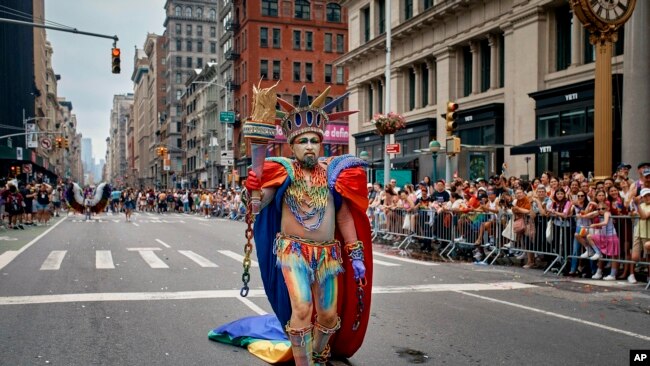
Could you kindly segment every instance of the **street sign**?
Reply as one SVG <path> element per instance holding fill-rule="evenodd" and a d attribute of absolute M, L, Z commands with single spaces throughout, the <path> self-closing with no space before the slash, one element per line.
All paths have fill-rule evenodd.
<path fill-rule="evenodd" d="M 222 150 L 220 158 L 220 165 L 225 166 L 233 166 L 234 164 L 234 154 L 233 150 Z"/>
<path fill-rule="evenodd" d="M 221 111 L 220 114 L 220 122 L 223 123 L 229 123 L 231 124 L 235 122 L 235 115 L 234 111 Z"/>
<path fill-rule="evenodd" d="M 45 137 L 41 139 L 40 144 L 42 148 L 46 150 L 50 150 L 52 145 L 52 143 L 51 139 Z"/>
<path fill-rule="evenodd" d="M 390 154 L 399 154 L 401 150 L 401 145 L 400 143 L 396 143 L 394 144 L 387 144 L 386 147 L 386 152 Z"/>
<path fill-rule="evenodd" d="M 32 164 L 23 164 L 22 167 L 23 172 L 27 174 L 30 174 L 32 171 Z"/>
<path fill-rule="evenodd" d="M 16 160 L 23 160 L 23 148 L 21 147 L 16 147 Z"/>

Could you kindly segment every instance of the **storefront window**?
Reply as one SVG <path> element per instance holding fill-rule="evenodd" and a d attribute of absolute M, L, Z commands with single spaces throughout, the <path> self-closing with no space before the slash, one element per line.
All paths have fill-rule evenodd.
<path fill-rule="evenodd" d="M 549 115 L 543 116 L 538 117 L 537 128 L 537 138 L 539 139 L 559 136 L 560 126 L 560 120 L 558 114 Z"/>
<path fill-rule="evenodd" d="M 594 109 L 595 108 L 591 107 L 587 109 L 587 120 L 586 122 L 587 132 L 594 132 Z"/>
<path fill-rule="evenodd" d="M 585 110 L 581 109 L 562 113 L 561 118 L 561 130 L 560 132 L 562 136 L 567 135 L 581 134 L 586 132 L 586 125 Z"/>

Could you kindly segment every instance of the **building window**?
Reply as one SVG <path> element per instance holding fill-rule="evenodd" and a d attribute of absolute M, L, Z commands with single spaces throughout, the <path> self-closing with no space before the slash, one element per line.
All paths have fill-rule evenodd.
<path fill-rule="evenodd" d="M 203 42 L 201 41 L 197 41 L 197 52 L 203 52 Z"/>
<path fill-rule="evenodd" d="M 192 26 L 193 25 L 189 24 L 187 25 L 186 26 L 186 35 L 191 36 L 192 34 Z"/>
<path fill-rule="evenodd" d="M 182 96 L 182 90 L 177 90 L 176 93 L 176 100 L 180 100 Z"/>
<path fill-rule="evenodd" d="M 202 15 L 203 9 L 199 7 L 198 9 L 197 7 L 196 14 L 196 18 L 202 18 Z"/>
<path fill-rule="evenodd" d="M 295 106 L 299 105 L 300 97 L 299 95 L 294 95 L 292 98 L 293 105 Z"/>
<path fill-rule="evenodd" d="M 505 83 L 505 38 L 503 33 L 502 33 L 500 34 L 499 35 L 499 41 L 498 45 L 499 51 L 499 85 L 500 87 L 504 87 Z"/>
<path fill-rule="evenodd" d="M 216 54 L 216 42 L 210 42 L 210 51 L 212 54 Z"/>
<path fill-rule="evenodd" d="M 299 62 L 293 62 L 293 81 L 300 81 L 301 71 L 301 63 Z"/>
<path fill-rule="evenodd" d="M 336 78 L 336 83 L 339 84 L 343 84 L 344 80 L 344 69 L 342 66 L 338 66 L 336 70 L 337 71 Z"/>
<path fill-rule="evenodd" d="M 187 57 L 186 60 L 186 64 L 188 68 L 192 68 L 192 59 L 191 57 Z"/>
<path fill-rule="evenodd" d="M 273 80 L 278 80 L 280 79 L 281 67 L 281 61 L 279 60 L 274 60 L 273 63 Z"/>
<path fill-rule="evenodd" d="M 413 16 L 413 0 L 404 0 L 404 19 L 407 20 L 412 18 Z"/>
<path fill-rule="evenodd" d="M 182 57 L 178 56 L 177 55 L 175 62 L 176 60 L 175 65 L 177 67 L 182 67 Z"/>
<path fill-rule="evenodd" d="M 385 1 L 383 0 L 378 0 L 377 2 L 378 16 L 379 17 L 378 22 L 378 34 L 384 34 L 385 32 L 386 20 Z"/>
<path fill-rule="evenodd" d="M 487 39 L 480 41 L 480 58 L 481 86 L 480 90 L 483 92 L 489 90 L 491 81 L 490 79 L 491 57 L 491 52 L 489 44 Z"/>
<path fill-rule="evenodd" d="M 572 13 L 569 5 L 556 8 L 555 12 L 556 26 L 556 71 L 564 70 L 571 64 L 571 39 L 572 17 Z"/>
<path fill-rule="evenodd" d="M 192 52 L 192 42 L 191 40 L 187 40 L 186 43 L 186 48 L 187 52 Z"/>
<path fill-rule="evenodd" d="M 210 37 L 216 37 L 216 27 L 210 27 Z"/>
<path fill-rule="evenodd" d="M 325 33 L 324 50 L 326 52 L 332 52 L 332 42 L 333 38 L 331 33 Z"/>
<path fill-rule="evenodd" d="M 432 0 L 423 0 L 423 9 L 426 10 L 432 7 L 433 7 L 434 3 L 433 5 L 434 1 Z"/>
<path fill-rule="evenodd" d="M 216 10 L 214 9 L 210 9 L 209 12 L 209 19 L 212 20 L 216 20 Z"/>
<path fill-rule="evenodd" d="M 422 90 L 421 101 L 421 105 L 423 106 L 427 106 L 428 104 L 429 90 L 429 70 L 426 64 L 421 64 L 421 74 L 420 72 L 421 78 Z"/>
<path fill-rule="evenodd" d="M 472 91 L 472 54 L 469 46 L 465 46 L 462 50 L 463 66 L 463 96 L 469 96 Z"/>
<path fill-rule="evenodd" d="M 176 24 L 175 27 L 175 34 L 177 35 L 181 35 L 182 29 L 182 25 L 180 24 Z"/>
<path fill-rule="evenodd" d="M 189 18 L 193 17 L 192 16 L 192 9 L 191 7 L 187 7 L 185 10 L 185 16 Z"/>
<path fill-rule="evenodd" d="M 201 25 L 197 25 L 197 36 L 203 36 L 203 29 Z"/>
<path fill-rule="evenodd" d="M 333 3 L 328 3 L 326 7 L 326 20 L 329 22 L 341 22 L 341 7 L 339 4 Z"/>
<path fill-rule="evenodd" d="M 297 30 L 294 30 L 293 33 L 293 48 L 296 50 L 300 50 L 301 42 L 301 31 Z"/>
<path fill-rule="evenodd" d="M 416 76 L 415 71 L 413 68 L 409 68 L 408 77 L 408 106 L 410 111 L 414 110 L 415 109 L 416 93 L 416 86 L 415 88 L 416 80 Z"/>
<path fill-rule="evenodd" d="M 382 83 L 378 83 L 378 91 L 377 89 L 378 95 L 378 99 L 377 99 L 379 102 L 377 107 L 378 113 L 383 113 L 384 102 L 383 91 L 384 93 L 383 85 Z"/>
<path fill-rule="evenodd" d="M 374 114 L 374 91 L 372 87 L 373 86 L 369 84 L 366 88 L 367 103 L 367 107 L 368 113 L 369 114 L 368 119 L 372 119 L 372 115 Z"/>
<path fill-rule="evenodd" d="M 313 32 L 307 31 L 305 33 L 306 38 L 305 41 L 305 50 L 310 51 L 314 50 L 313 49 Z"/>
<path fill-rule="evenodd" d="M 618 39 L 616 43 L 614 43 L 613 48 L 613 56 L 617 56 L 622 55 L 624 54 L 625 34 L 625 27 L 620 27 L 618 30 Z"/>
<path fill-rule="evenodd" d="M 180 72 L 176 72 L 175 77 L 175 83 L 177 84 L 181 84 L 182 82 L 182 74 Z"/>
<path fill-rule="evenodd" d="M 175 16 L 179 17 L 182 16 L 182 10 L 180 6 L 176 6 L 178 7 L 175 7 Z"/>
<path fill-rule="evenodd" d="M 260 63 L 260 77 L 265 80 L 268 79 L 268 60 L 261 60 Z"/>
<path fill-rule="evenodd" d="M 311 19 L 310 18 L 310 3 L 306 0 L 295 0 L 295 8 L 294 17 L 298 19 L 307 20 Z"/>
<path fill-rule="evenodd" d="M 330 64 L 326 64 L 325 67 L 324 79 L 325 83 L 332 83 L 332 65 Z"/>
<path fill-rule="evenodd" d="M 595 62 L 596 53 L 595 52 L 595 47 L 590 43 L 589 38 L 590 33 L 588 31 L 584 31 L 584 62 L 585 64 Z"/>
<path fill-rule="evenodd" d="M 278 15 L 278 1 L 276 0 L 262 0 L 262 15 L 265 16 L 273 16 L 277 17 Z"/>
<path fill-rule="evenodd" d="M 281 46 L 281 29 L 277 28 L 275 28 L 272 30 L 273 38 L 273 48 L 280 48 Z"/>
<path fill-rule="evenodd" d="M 198 59 L 197 57 L 197 66 L 198 68 L 202 68 L 203 66 L 203 58 L 199 57 Z"/>
<path fill-rule="evenodd" d="M 337 34 L 336 37 L 336 43 L 337 53 L 344 53 L 344 35 L 342 34 Z"/>
<path fill-rule="evenodd" d="M 313 64 L 311 63 L 305 63 L 305 80 L 309 82 L 313 82 Z"/>
<path fill-rule="evenodd" d="M 176 51 L 182 51 L 182 41 L 179 39 L 177 39 L 176 42 Z"/>
<path fill-rule="evenodd" d="M 266 48 L 267 46 L 268 48 L 268 28 L 264 27 L 261 27 L 260 30 L 260 47 Z"/>
<path fill-rule="evenodd" d="M 361 10 L 362 14 L 363 41 L 367 43 L 370 39 L 370 26 L 371 22 L 370 15 L 370 11 L 369 7 L 367 7 Z"/>

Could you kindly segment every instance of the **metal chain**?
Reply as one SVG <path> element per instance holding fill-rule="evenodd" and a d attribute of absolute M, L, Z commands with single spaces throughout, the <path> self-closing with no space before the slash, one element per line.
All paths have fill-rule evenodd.
<path fill-rule="evenodd" d="M 251 265 L 251 261 L 250 257 L 252 250 L 253 228 L 252 230 L 255 215 L 253 214 L 251 200 L 246 203 L 246 219 L 247 227 L 245 231 L 246 242 L 244 246 L 244 250 L 245 256 L 243 260 L 243 265 L 244 271 L 242 277 L 243 286 L 240 291 L 240 297 L 246 297 L 249 292 L 249 288 L 248 284 L 250 280 L 250 275 L 249 270 Z"/>
<path fill-rule="evenodd" d="M 357 295 L 358 299 L 357 306 L 357 313 L 355 318 L 355 322 L 353 323 L 352 330 L 355 331 L 357 330 L 360 324 L 361 320 L 361 316 L 364 310 L 364 304 L 363 300 L 364 292 L 363 288 L 359 282 L 357 285 Z"/>

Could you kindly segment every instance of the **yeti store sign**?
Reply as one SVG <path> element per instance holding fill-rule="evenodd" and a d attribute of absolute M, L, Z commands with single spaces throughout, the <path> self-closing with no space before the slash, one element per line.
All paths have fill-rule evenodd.
<path fill-rule="evenodd" d="M 552 151 L 552 146 L 548 145 L 550 146 L 540 146 L 539 148 L 539 152 L 542 153 L 551 153 Z"/>

